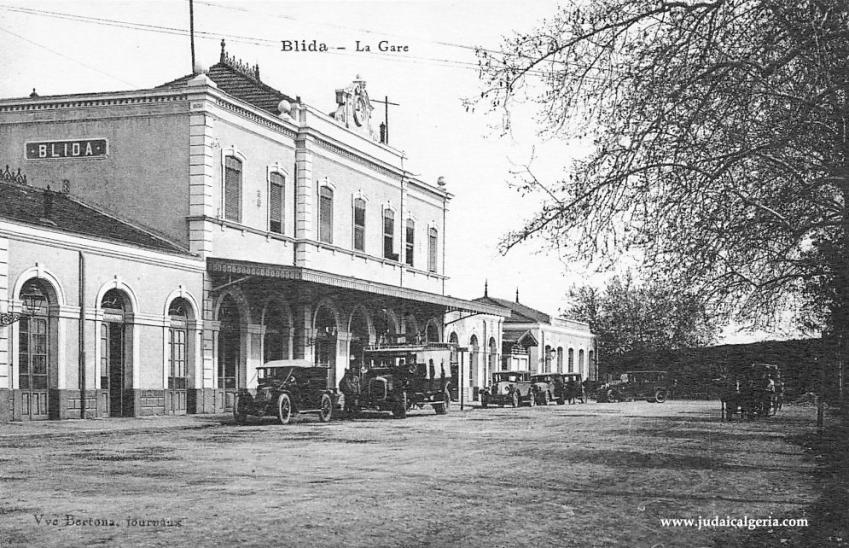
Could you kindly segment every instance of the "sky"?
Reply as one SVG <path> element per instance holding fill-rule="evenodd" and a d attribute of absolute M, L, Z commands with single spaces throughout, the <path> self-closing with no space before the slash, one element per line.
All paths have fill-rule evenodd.
<path fill-rule="evenodd" d="M 452 199 L 446 233 L 447 293 L 464 298 L 480 297 L 487 280 L 490 295 L 513 300 L 517 289 L 522 303 L 552 314 L 568 306 L 567 291 L 574 284 L 601 283 L 607 277 L 588 270 L 585 265 L 565 263 L 539 240 L 521 244 L 502 257 L 496 246 L 505 232 L 517 228 L 539 207 L 541 196 L 522 197 L 510 184 L 510 173 L 531 162 L 537 176 L 555 178 L 580 150 L 538 138 L 531 108 L 514 110 L 510 135 L 502 135 L 501 118 L 482 107 L 469 113 L 462 99 L 478 97 L 481 91 L 474 52 L 475 45 L 497 50 L 503 35 L 530 30 L 557 8 L 554 0 L 499 1 L 450 0 L 361 2 L 194 0 L 194 14 L 196 61 L 206 68 L 218 61 L 221 37 L 226 40 L 228 53 L 260 67 L 262 81 L 327 113 L 335 108 L 334 89 L 345 87 L 358 75 L 366 81 L 370 97 L 398 103 L 389 110 L 390 144 L 408 156 L 407 169 L 431 184 L 444 175 Z M 40 95 L 150 88 L 191 72 L 188 0 L 80 1 L 0 0 L 0 97 L 25 97 L 35 88 Z M 283 41 L 327 44 L 328 52 L 283 51 Z M 748 334 L 726 331 L 722 342 L 745 342 L 774 337 L 764 333 Z M 406 51 L 379 52 L 380 40 Z M 383 105 L 374 105 L 376 118 L 382 121 Z"/>

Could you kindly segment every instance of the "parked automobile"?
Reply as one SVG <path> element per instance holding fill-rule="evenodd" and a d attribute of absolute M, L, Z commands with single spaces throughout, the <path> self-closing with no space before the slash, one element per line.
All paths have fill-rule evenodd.
<path fill-rule="evenodd" d="M 245 424 L 248 414 L 260 417 L 275 416 L 281 424 L 288 424 L 293 416 L 299 413 L 317 413 L 321 422 L 329 422 L 337 403 L 338 395 L 335 390 L 327 387 L 328 371 L 326 367 L 316 367 L 311 363 L 301 360 L 279 360 L 268 362 L 256 370 L 258 385 L 254 393 L 246 389 L 240 390 L 233 408 L 234 418 L 238 424 Z"/>
<path fill-rule="evenodd" d="M 563 405 L 569 398 L 568 390 L 570 381 L 572 381 L 575 392 L 573 397 L 580 398 L 582 402 L 586 402 L 586 397 L 583 393 L 583 388 L 581 374 L 576 372 L 570 373 L 540 373 L 531 376 L 531 381 L 539 386 L 536 395 L 536 403 L 540 405 L 546 405 L 551 401 L 555 401 L 559 405 Z"/>
<path fill-rule="evenodd" d="M 480 391 L 481 407 L 485 408 L 491 405 L 510 405 L 515 408 L 524 403 L 533 406 L 536 402 L 534 384 L 531 380 L 530 371 L 498 371 L 492 373 L 492 382 L 490 386 Z"/>
<path fill-rule="evenodd" d="M 613 380 L 599 388 L 598 397 L 598 402 L 614 402 L 629 401 L 637 399 L 645 399 L 652 402 L 663 403 L 669 396 L 671 385 L 668 381 L 668 373 L 664 371 L 629 371 L 622 374 L 618 380 Z"/>
<path fill-rule="evenodd" d="M 446 414 L 450 409 L 451 353 L 451 346 L 443 343 L 427 343 L 384 346 L 371 346 L 364 349 L 360 382 L 361 391 L 359 401 L 360 408 L 390 411 L 397 418 L 405 418 L 408 410 L 430 404 L 437 414 Z"/>

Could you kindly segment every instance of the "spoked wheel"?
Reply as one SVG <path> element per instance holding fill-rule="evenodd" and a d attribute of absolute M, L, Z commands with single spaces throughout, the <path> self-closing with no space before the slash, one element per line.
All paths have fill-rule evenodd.
<path fill-rule="evenodd" d="M 331 420 L 333 412 L 333 403 L 332 399 L 330 395 L 326 393 L 322 395 L 321 400 L 319 415 L 319 420 L 322 422 L 328 422 Z"/>
<path fill-rule="evenodd" d="M 278 398 L 278 418 L 281 424 L 285 425 L 289 423 L 291 419 L 292 413 L 292 409 L 291 400 L 288 394 L 281 394 Z"/>
<path fill-rule="evenodd" d="M 233 411 L 235 422 L 239 425 L 245 425 L 247 418 L 247 410 L 249 406 L 249 400 L 252 399 L 250 395 L 246 394 L 238 396 L 233 407 Z"/>
<path fill-rule="evenodd" d="M 519 399 L 519 394 L 517 390 L 512 393 L 512 397 L 511 401 L 512 407 L 516 408 L 519 407 L 520 400 Z"/>
<path fill-rule="evenodd" d="M 657 403 L 664 403 L 666 400 L 667 395 L 665 390 L 660 389 L 656 391 L 654 399 Z"/>
<path fill-rule="evenodd" d="M 608 402 L 613 403 L 617 402 L 619 400 L 618 399 L 615 392 L 612 389 L 607 391 L 606 395 L 607 399 Z"/>

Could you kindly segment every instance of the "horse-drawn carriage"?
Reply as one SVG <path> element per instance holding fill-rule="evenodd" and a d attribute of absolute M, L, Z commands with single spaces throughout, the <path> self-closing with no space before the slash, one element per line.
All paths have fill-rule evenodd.
<path fill-rule="evenodd" d="M 721 415 L 723 420 L 731 420 L 735 414 L 748 418 L 765 417 L 776 414 L 781 408 L 783 401 L 783 383 L 781 379 L 780 370 L 777 365 L 756 362 L 734 375 L 727 375 L 724 379 L 721 397 Z"/>

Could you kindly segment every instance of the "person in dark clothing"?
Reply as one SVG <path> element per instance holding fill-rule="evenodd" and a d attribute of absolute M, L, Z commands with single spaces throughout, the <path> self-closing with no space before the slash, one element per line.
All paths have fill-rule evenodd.
<path fill-rule="evenodd" d="M 344 412 L 349 415 L 358 413 L 358 402 L 360 395 L 360 389 L 359 376 L 352 368 L 348 368 L 340 382 L 340 389 L 344 396 Z"/>

